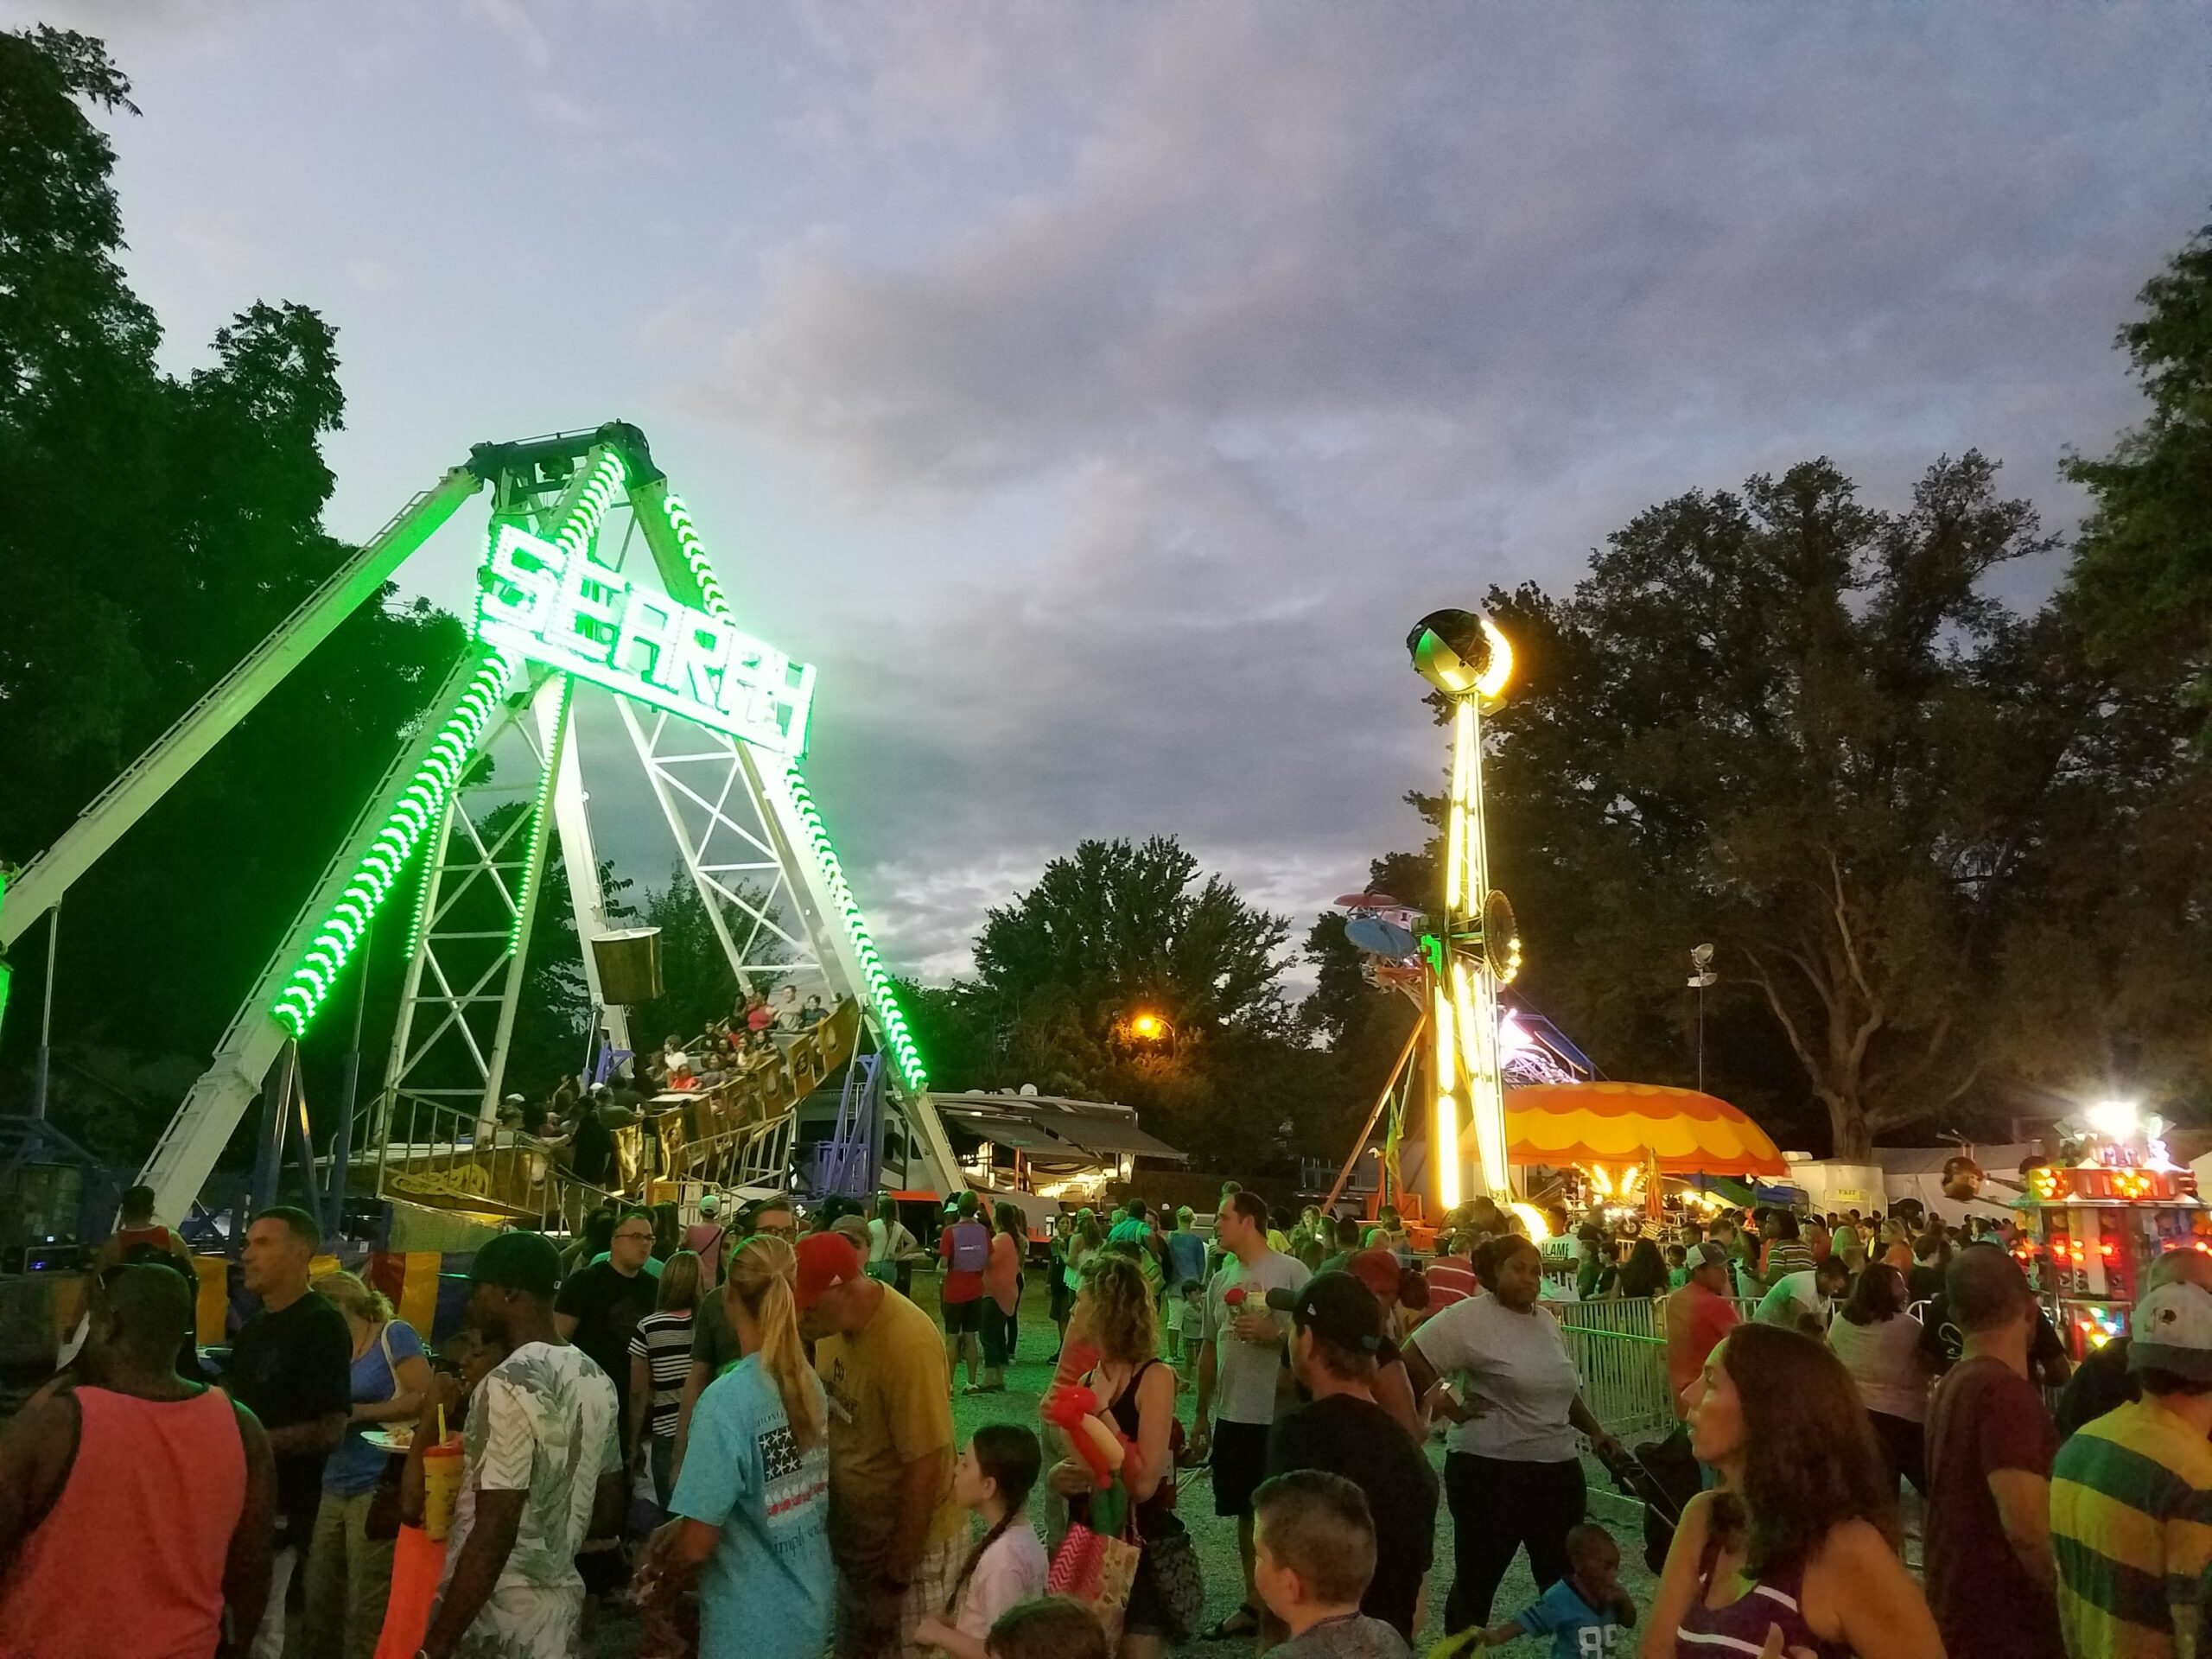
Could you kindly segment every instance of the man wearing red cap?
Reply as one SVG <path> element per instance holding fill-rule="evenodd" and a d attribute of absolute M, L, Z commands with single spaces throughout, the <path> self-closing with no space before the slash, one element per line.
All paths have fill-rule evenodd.
<path fill-rule="evenodd" d="M 810 1234 L 798 1245 L 795 1300 L 803 1333 L 815 1344 L 815 1363 L 830 1398 L 829 1534 L 837 1575 L 837 1659 L 920 1659 L 915 1629 L 925 1616 L 940 1612 L 952 1590 L 964 1550 L 964 1516 L 950 1495 L 954 1447 L 948 1363 L 935 1325 L 919 1308 L 889 1286 L 867 1276 L 860 1250 L 835 1231 Z"/>

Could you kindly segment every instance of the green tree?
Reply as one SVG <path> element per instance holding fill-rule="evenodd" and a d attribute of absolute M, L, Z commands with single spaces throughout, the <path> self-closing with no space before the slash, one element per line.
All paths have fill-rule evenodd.
<path fill-rule="evenodd" d="M 332 482 L 320 444 L 342 417 L 334 331 L 311 309 L 257 302 L 216 334 L 209 364 L 180 381 L 155 367 L 159 326 L 122 276 L 123 226 L 111 181 L 114 154 L 92 117 L 130 112 L 128 83 L 96 40 L 43 28 L 0 36 L 0 566 L 10 573 L 10 626 L 0 639 L 0 751 L 10 758 L 12 787 L 0 791 L 0 852 L 22 861 L 49 843 L 130 760 L 276 626 L 350 551 L 319 524 Z M 71 891 L 54 1000 L 61 1069 L 56 1115 L 67 1128 L 80 1100 L 118 1156 L 143 1155 L 175 1099 L 137 1084 L 141 1073 L 197 1071 L 361 804 L 464 644 L 459 623 L 423 606 L 398 607 L 389 592 L 356 614 Z M 19 1007 L 38 998 L 44 952 L 18 951 Z M 18 1079 L 36 1026 L 17 1017 L 0 1033 Z M 328 1020 L 310 1042 L 310 1066 L 351 1021 Z M 70 1081 L 89 1071 L 108 1084 L 73 1096 Z"/>
<path fill-rule="evenodd" d="M 921 998 L 912 1013 L 934 1075 L 944 1088 L 1012 1088 L 1031 1083 L 1045 1092 L 1121 1101 L 1141 1109 L 1154 1133 L 1211 1161 L 1228 1160 L 1254 1169 L 1281 1159 L 1315 1116 L 1308 1074 L 1314 1056 L 1281 991 L 1288 922 L 1247 904 L 1226 879 L 1209 874 L 1170 836 L 1140 842 L 1084 841 L 1070 857 L 1053 860 L 1034 887 L 988 914 L 976 943 L 976 979 Z M 1173 1038 L 1156 1046 L 1129 1040 L 1125 1021 L 1142 1009 L 1164 1017 Z M 1286 1118 L 1294 1126 L 1287 1141 L 1276 1131 Z"/>
<path fill-rule="evenodd" d="M 2102 460 L 2071 460 L 2066 472 L 2090 491 L 2095 505 L 2082 534 L 2069 582 L 2100 658 L 2126 681 L 2170 687 L 2183 684 L 2212 735 L 2212 225 L 2189 241 L 2140 291 L 2144 314 L 2121 328 L 2118 336 L 2152 404 L 2151 416 Z"/>
<path fill-rule="evenodd" d="M 641 1044 L 657 1044 L 671 1032 L 688 1040 L 712 1019 L 729 1017 L 737 1001 L 738 983 L 697 889 L 681 864 L 672 868 L 665 884 L 647 896 L 643 922 L 660 929 L 664 995 L 634 1011 L 632 1036 Z M 734 927 L 746 920 L 739 912 L 725 909 Z"/>
<path fill-rule="evenodd" d="M 1289 933 L 1287 921 L 1251 907 L 1218 875 L 1200 880 L 1197 861 L 1172 837 L 1154 836 L 1143 842 L 1085 841 L 1071 857 L 1052 860 L 1036 886 L 1010 906 L 990 911 L 976 943 L 976 965 L 981 984 L 1001 998 L 1018 998 L 1039 985 L 1060 988 L 1075 998 L 1088 1027 L 1103 1036 L 1120 1004 L 1147 1001 L 1171 1019 L 1189 1041 L 1197 1041 L 1240 1021 L 1270 1021 L 1282 1015 L 1280 949 Z"/>
<path fill-rule="evenodd" d="M 1487 785 L 1494 868 L 1516 897 L 1529 948 L 1529 990 L 1618 1073 L 1682 1077 L 1683 973 L 1690 944 L 1712 940 L 1735 994 L 1718 999 L 1719 1058 L 1782 1042 L 1843 1157 L 1865 1157 L 1876 1135 L 1986 1097 L 2000 1054 L 1991 1042 L 2007 940 L 2053 877 L 2057 803 L 2097 768 L 2105 716 L 2052 620 L 2015 615 L 1984 593 L 1989 572 L 2049 547 L 2026 504 L 1996 494 L 1994 464 L 1972 453 L 1930 467 L 1902 513 L 1872 509 L 1826 461 L 1751 480 L 1741 493 L 1694 492 L 1646 511 L 1609 540 L 1569 598 L 1530 588 L 1490 596 L 1523 670 L 1511 701 L 1497 716 Z M 1715 1080 L 1788 1090 L 1770 1063 Z"/>

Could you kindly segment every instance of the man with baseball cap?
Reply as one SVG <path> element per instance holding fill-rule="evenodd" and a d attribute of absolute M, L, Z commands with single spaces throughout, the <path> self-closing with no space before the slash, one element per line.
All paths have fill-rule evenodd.
<path fill-rule="evenodd" d="M 1729 1298 L 1731 1272 L 1730 1255 L 1725 1245 L 1708 1240 L 1688 1245 L 1686 1253 L 1687 1278 L 1682 1287 L 1672 1293 L 1664 1302 L 1669 1392 L 1677 1418 L 1687 1417 L 1686 1390 L 1699 1378 L 1713 1348 L 1739 1320 L 1738 1310 Z"/>
<path fill-rule="evenodd" d="M 710 1191 L 702 1194 L 698 1202 L 699 1220 L 684 1230 L 683 1248 L 698 1255 L 702 1292 L 714 1291 L 719 1286 L 727 1233 L 720 1217 L 721 1201 L 718 1194 Z"/>
<path fill-rule="evenodd" d="M 1360 1602 L 1363 1613 L 1393 1625 L 1410 1641 L 1421 1586 L 1433 1558 L 1439 1482 L 1419 1443 L 1377 1400 L 1373 1388 L 1378 1355 L 1389 1347 L 1383 1306 L 1357 1274 L 1335 1270 L 1317 1274 L 1297 1289 L 1270 1291 L 1268 1301 L 1291 1314 L 1291 1356 L 1298 1380 L 1313 1398 L 1276 1420 L 1269 1433 L 1266 1473 L 1271 1478 L 1299 1470 L 1319 1470 L 1347 1478 L 1364 1493 L 1376 1528 L 1376 1568 Z M 1389 1251 L 1376 1253 L 1396 1265 Z"/>
<path fill-rule="evenodd" d="M 2212 1294 L 2193 1284 L 2171 1283 L 2147 1292 L 2130 1314 L 2129 1367 L 2142 1395 L 2088 1423 L 2060 1447 L 2052 1468 L 2050 1515 L 2057 1565 L 2057 1606 L 2066 1651 L 2078 1659 L 2188 1654 L 2196 1650 L 2203 1575 L 2212 1552 Z"/>
<path fill-rule="evenodd" d="M 2075 1369 L 2053 1414 L 2062 1438 L 2126 1402 L 2139 1397 L 2139 1389 L 2129 1372 L 2129 1339 L 2120 1335 L 2087 1354 Z M 2212 1291 L 2212 1255 L 2189 1243 L 2166 1250 L 2152 1263 L 2142 1280 L 2141 1294 L 2169 1283 L 2189 1283 Z"/>
<path fill-rule="evenodd" d="M 836 1659 L 919 1659 L 915 1629 L 924 1617 L 941 1614 L 954 1587 L 965 1550 L 964 1514 L 950 1495 L 954 1451 L 948 1361 L 933 1322 L 907 1298 L 866 1273 L 862 1253 L 843 1234 L 810 1232 L 798 1243 L 794 1299 L 802 1332 L 814 1344 L 814 1362 L 831 1401 L 830 1432 L 830 1541 L 837 1572 Z"/>
<path fill-rule="evenodd" d="M 614 1384 L 594 1360 L 558 1335 L 553 1306 L 560 1276 L 558 1250 L 540 1234 L 502 1233 L 477 1250 L 470 1269 L 469 1323 L 507 1351 L 507 1357 L 485 1376 L 473 1397 L 462 1433 L 463 1471 L 438 1597 L 420 1651 L 429 1659 L 481 1654 L 561 1655 L 579 1653 L 585 1586 L 575 1560 L 588 1539 L 619 1534 L 626 1503 Z M 460 1406 L 457 1380 L 440 1373 L 416 1433 L 435 1441 L 441 1404 L 449 1417 Z"/>
<path fill-rule="evenodd" d="M 1405 1324 L 1401 1310 L 1417 1311 L 1427 1308 L 1427 1287 L 1423 1275 L 1404 1266 L 1390 1249 L 1373 1247 L 1351 1253 L 1343 1268 L 1368 1289 L 1381 1309 L 1383 1327 L 1370 1385 L 1375 1402 L 1384 1408 L 1418 1444 L 1426 1444 L 1427 1433 L 1396 1338 Z M 1269 1292 L 1269 1306 L 1285 1311 L 1291 1309 L 1296 1292 Z"/>

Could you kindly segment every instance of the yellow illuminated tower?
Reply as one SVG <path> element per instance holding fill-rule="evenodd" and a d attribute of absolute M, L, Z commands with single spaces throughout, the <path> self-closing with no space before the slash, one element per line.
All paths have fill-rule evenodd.
<path fill-rule="evenodd" d="M 1435 1193 L 1446 1211 L 1470 1197 L 1489 1194 L 1503 1205 L 1510 1201 L 1499 1032 L 1499 989 L 1517 974 L 1522 948 L 1512 909 L 1504 894 L 1490 885 L 1483 806 L 1481 718 L 1500 704 L 1514 664 L 1510 643 L 1489 619 L 1457 609 L 1433 612 L 1416 624 L 1407 640 L 1415 670 L 1450 701 L 1453 736 L 1450 791 L 1444 817 L 1445 867 L 1438 932 L 1425 940 L 1433 1081 L 1433 1157 Z"/>

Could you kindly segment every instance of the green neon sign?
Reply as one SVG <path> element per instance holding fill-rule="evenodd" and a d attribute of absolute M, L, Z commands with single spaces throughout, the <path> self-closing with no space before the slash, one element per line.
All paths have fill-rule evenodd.
<path fill-rule="evenodd" d="M 479 639 L 727 734 L 790 760 L 804 753 L 816 671 L 735 628 L 727 614 L 696 609 L 631 582 L 589 556 L 587 536 L 568 535 L 550 543 L 508 523 L 495 525 L 484 566 L 476 630 Z M 688 520 L 678 503 L 669 515 L 709 601 L 721 595 Z"/>

